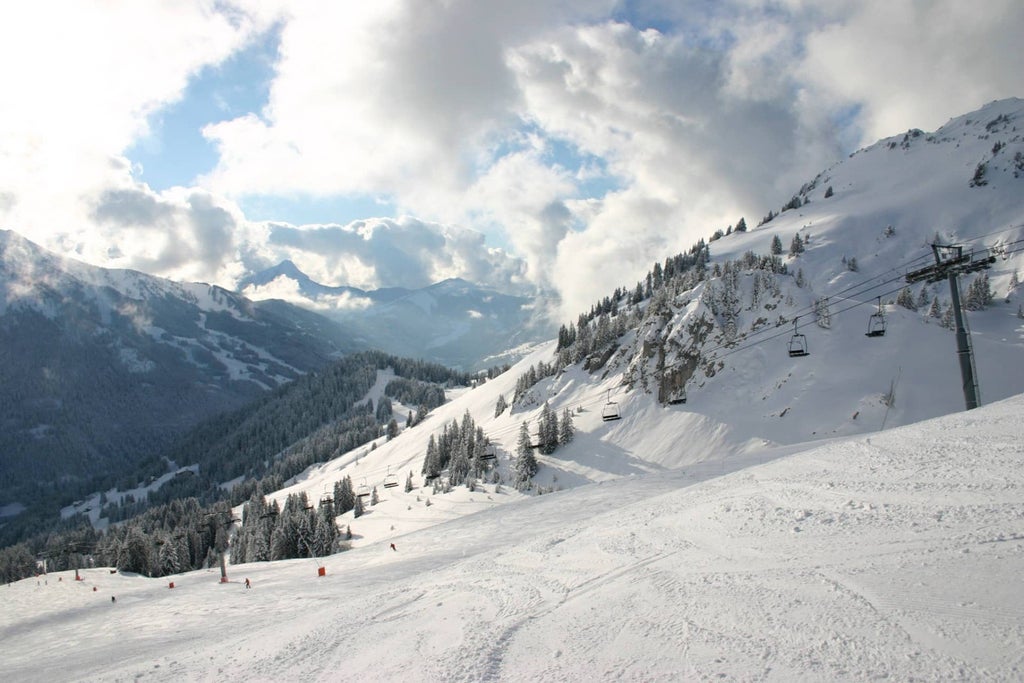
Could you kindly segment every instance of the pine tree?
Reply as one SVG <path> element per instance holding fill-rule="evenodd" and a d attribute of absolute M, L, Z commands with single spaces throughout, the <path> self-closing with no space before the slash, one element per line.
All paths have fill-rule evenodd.
<path fill-rule="evenodd" d="M 814 299 L 813 309 L 816 317 L 816 322 L 818 326 L 824 329 L 830 329 L 831 325 L 831 314 L 829 304 L 828 297 Z"/>
<path fill-rule="evenodd" d="M 992 302 L 994 298 L 994 293 L 991 289 L 988 274 L 985 272 L 981 272 L 975 278 L 968 287 L 965 299 L 964 307 L 968 310 L 975 311 L 982 310 L 988 307 Z"/>
<path fill-rule="evenodd" d="M 531 445 L 531 440 L 528 423 L 524 421 L 521 424 L 517 443 L 516 452 L 517 458 L 527 453 L 532 452 Z"/>
<path fill-rule="evenodd" d="M 353 510 L 353 518 L 357 518 L 361 516 L 364 512 L 364 508 L 361 497 L 356 496 L 354 505 Z"/>
<path fill-rule="evenodd" d="M 538 433 L 539 439 L 539 449 L 542 454 L 549 455 L 556 450 L 558 442 L 558 433 L 557 416 L 546 401 L 542 408 L 539 423 Z"/>
<path fill-rule="evenodd" d="M 327 521 L 323 516 L 318 515 L 316 521 L 313 535 L 312 546 L 312 557 L 323 557 L 332 553 L 337 530 L 334 520 Z"/>
<path fill-rule="evenodd" d="M 516 481 L 516 487 L 521 490 L 525 490 L 531 487 L 531 478 L 535 475 L 538 470 L 538 464 L 530 446 L 530 438 L 527 423 L 523 422 L 520 429 L 519 441 L 517 447 L 517 456 L 514 466 L 514 470 Z"/>
<path fill-rule="evenodd" d="M 405 483 L 404 490 L 407 494 L 413 490 L 412 471 L 410 471 L 408 475 Z"/>
<path fill-rule="evenodd" d="M 334 506 L 336 514 L 343 514 L 353 509 L 355 496 L 350 477 L 347 475 L 340 481 L 335 483 L 334 490 Z"/>
<path fill-rule="evenodd" d="M 947 304 L 939 323 L 941 327 L 952 330 L 954 327 L 954 314 L 952 304 Z"/>
<path fill-rule="evenodd" d="M 438 447 L 433 434 L 431 434 L 428 441 L 428 445 L 423 467 L 421 472 L 428 480 L 438 477 L 442 469 Z"/>
<path fill-rule="evenodd" d="M 562 413 L 562 417 L 559 423 L 559 432 L 558 441 L 559 445 L 565 445 L 571 442 L 574 437 L 574 426 L 571 414 L 568 408 L 565 408 Z"/>
<path fill-rule="evenodd" d="M 148 576 L 150 572 L 150 563 L 149 552 L 150 540 L 140 528 L 132 526 L 128 531 L 121 546 L 117 561 L 117 568 L 122 571 L 132 572 Z"/>
<path fill-rule="evenodd" d="M 496 402 L 494 416 L 498 417 L 503 414 L 508 407 L 504 394 L 500 394 Z"/>
<path fill-rule="evenodd" d="M 795 257 L 804 252 L 804 243 L 798 232 L 793 238 L 791 242 L 789 253 L 790 256 Z"/>
<path fill-rule="evenodd" d="M 165 535 L 160 540 L 158 552 L 158 559 L 160 574 L 163 575 L 175 574 L 181 572 L 181 560 L 178 555 L 178 549 L 172 538 Z"/>
<path fill-rule="evenodd" d="M 774 255 L 781 255 L 783 248 L 782 242 L 778 235 L 774 235 L 771 241 L 770 249 L 770 253 Z"/>
<path fill-rule="evenodd" d="M 917 307 L 911 290 L 909 286 L 905 286 L 900 291 L 896 300 L 896 304 L 904 308 L 912 311 L 916 311 Z"/>
<path fill-rule="evenodd" d="M 376 506 L 379 502 L 379 498 L 378 491 L 376 486 L 374 486 L 371 492 L 370 503 L 371 506 Z"/>

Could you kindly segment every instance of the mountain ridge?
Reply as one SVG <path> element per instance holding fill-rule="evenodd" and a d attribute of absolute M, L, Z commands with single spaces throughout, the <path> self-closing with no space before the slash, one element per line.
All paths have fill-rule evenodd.
<path fill-rule="evenodd" d="M 334 322 L 281 302 L 253 302 L 222 288 L 201 283 L 176 283 L 135 271 L 102 269 L 52 254 L 18 234 L 0 230 L 0 389 L 3 393 L 0 487 L 4 499 L 37 498 L 62 487 L 71 489 L 91 478 L 107 480 L 144 454 L 150 455 L 192 426 L 218 412 L 235 408 L 360 346 Z"/>
<path fill-rule="evenodd" d="M 480 370 L 499 359 L 512 360 L 522 356 L 521 352 L 509 350 L 548 339 L 553 329 L 536 308 L 534 300 L 524 296 L 506 294 L 459 278 L 448 278 L 417 289 L 394 287 L 366 290 L 355 287 L 323 285 L 314 281 L 288 259 L 272 267 L 246 277 L 238 283 L 239 292 L 256 299 L 278 298 L 320 313 L 354 331 L 367 347 L 378 348 L 397 356 L 416 357 L 462 369 Z"/>

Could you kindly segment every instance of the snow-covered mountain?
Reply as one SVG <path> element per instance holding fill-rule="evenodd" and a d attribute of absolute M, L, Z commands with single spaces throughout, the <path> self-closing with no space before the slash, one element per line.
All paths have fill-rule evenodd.
<path fill-rule="evenodd" d="M 103 477 L 143 457 L 149 457 L 199 421 L 243 403 L 324 364 L 357 346 L 334 322 L 283 302 L 253 302 L 219 287 L 198 283 L 177 283 L 132 271 L 101 269 L 52 254 L 12 231 L 0 231 L 0 446 L 0 482 L 5 493 L 31 483 L 50 489 L 89 477 Z"/>
<path fill-rule="evenodd" d="M 31 677 L 37 663 L 86 678 L 252 678 L 365 676 L 408 680 L 680 679 L 859 680 L 876 677 L 1018 679 L 1024 603 L 1013 583 L 1021 568 L 1024 508 L 1013 492 L 1020 488 L 1020 395 L 1024 390 L 1024 315 L 1019 281 L 1024 244 L 1024 100 L 994 102 L 931 133 L 909 131 L 859 151 L 808 182 L 759 226 L 725 235 L 652 271 L 650 283 L 621 283 L 617 297 L 577 320 L 562 341 L 544 343 L 507 372 L 471 389 L 459 390 L 418 424 L 311 467 L 268 496 L 282 505 L 290 493 L 304 493 L 315 505 L 343 476 L 380 497 L 360 518 L 347 511 L 336 522 L 352 531 L 351 550 L 324 558 L 228 566 L 233 580 L 252 577 L 256 588 L 217 584 L 217 570 L 176 576 L 176 585 L 92 571 L 84 587 L 17 585 L 18 608 L 3 626 L 21 653 L 0 668 L 12 677 Z M 935 262 L 932 244 L 957 245 L 986 268 L 962 277 L 982 408 L 966 414 L 954 334 L 944 323 L 951 295 L 947 281 L 908 284 L 906 274 Z M 429 442 L 468 413 L 496 447 L 486 475 L 448 488 L 450 469 L 431 485 L 421 475 Z M 546 406 L 574 422 L 574 439 L 542 455 L 531 488 L 512 488 L 522 424 L 533 437 Z M 96 635 L 69 661 L 45 654 L 56 636 L 36 625 L 81 618 L 76 632 L 89 632 L 125 603 L 125 628 L 114 638 Z M 279 618 L 241 631 L 213 628 L 229 607 L 252 625 L 271 608 Z M 130 626 L 166 622 L 151 642 Z M 873 314 L 884 313 L 885 335 L 871 337 Z M 385 486 L 411 474 L 413 489 Z M 103 597 L 114 590 L 121 596 L 114 608 Z"/>
<path fill-rule="evenodd" d="M 329 317 L 355 333 L 365 346 L 401 356 L 421 359 L 467 370 L 473 370 L 519 359 L 524 354 L 520 349 L 550 338 L 553 332 L 550 324 L 536 309 L 535 302 L 528 297 L 505 294 L 456 278 L 445 280 L 420 289 L 386 288 L 367 290 L 344 286 L 334 287 L 316 283 L 289 260 L 244 279 L 238 285 L 239 291 L 253 300 L 281 299 Z"/>
<path fill-rule="evenodd" d="M 964 294 L 984 274 L 995 297 L 967 313 L 982 404 L 1024 393 L 1024 334 L 1018 273 L 1024 265 L 1024 176 L 1016 166 L 1024 150 L 1024 100 L 995 102 L 930 134 L 912 132 L 881 141 L 835 165 L 797 193 L 799 204 L 757 227 L 712 241 L 710 262 L 668 275 L 669 267 L 659 268 L 662 285 L 636 301 L 627 282 L 616 315 L 594 316 L 572 346 L 560 351 L 552 340 L 504 373 L 435 410 L 427 421 L 391 441 L 355 451 L 311 470 L 274 495 L 281 503 L 288 492 L 306 491 L 312 499 L 345 475 L 369 487 L 382 486 L 387 473 L 421 473 L 429 437 L 467 412 L 497 446 L 497 468 L 507 483 L 511 477 L 522 422 L 535 432 L 545 402 L 558 415 L 569 409 L 576 427 L 575 441 L 540 459 L 535 485 L 547 491 L 729 459 L 831 438 L 875 432 L 963 410 L 965 403 L 954 333 L 930 313 L 933 301 L 942 316 L 951 300 L 948 282 L 908 285 L 905 274 L 933 262 L 932 242 L 961 243 L 978 258 L 996 255 L 988 270 L 962 277 Z M 490 498 L 460 488 L 433 498 L 429 516 L 403 499 L 375 507 L 370 520 L 359 522 L 361 543 L 373 543 L 410 529 L 492 506 L 515 495 Z M 880 298 L 886 326 L 884 336 L 866 336 Z M 793 334 L 801 334 L 808 356 L 790 356 Z M 776 262 L 767 257 L 776 237 L 786 246 Z M 800 235 L 804 251 L 788 254 L 795 235 Z M 523 392 L 521 378 L 532 372 L 538 380 Z M 603 421 L 605 408 L 614 408 L 621 419 Z M 975 182 L 979 165 L 984 163 L 986 185 Z M 501 398 L 513 405 L 498 415 L 495 408 Z M 909 299 L 916 311 L 895 303 Z"/>

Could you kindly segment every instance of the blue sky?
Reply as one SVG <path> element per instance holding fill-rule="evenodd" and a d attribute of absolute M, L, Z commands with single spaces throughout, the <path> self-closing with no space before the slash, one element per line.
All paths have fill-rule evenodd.
<path fill-rule="evenodd" d="M 205 125 L 253 112 L 259 113 L 266 104 L 273 76 L 280 36 L 278 29 L 266 31 L 221 63 L 204 67 L 190 79 L 180 99 L 155 112 L 147 118 L 150 134 L 141 138 L 125 151 L 125 156 L 140 167 L 135 176 L 158 192 L 174 186 L 190 186 L 199 176 L 214 169 L 218 158 L 216 149 L 201 133 Z"/>
<path fill-rule="evenodd" d="M 547 291 L 575 311 L 604 295 L 607 282 L 630 283 L 654 263 L 745 217 L 750 223 L 785 202 L 798 187 L 857 147 L 913 127 L 930 130 L 991 100 L 1024 95 L 1018 38 L 1024 31 L 1024 6 L 1017 0 L 990 0 L 983 9 L 954 0 L 560 0 L 344 3 L 295 3 L 284 0 L 189 0 L 168 4 L 41 0 L 0 9 L 0 59 L 11 65 L 0 101 L 0 222 L 47 247 L 101 265 L 232 286 L 239 278 L 287 258 L 326 285 L 419 286 L 448 277 L 465 277 L 504 291 Z"/>

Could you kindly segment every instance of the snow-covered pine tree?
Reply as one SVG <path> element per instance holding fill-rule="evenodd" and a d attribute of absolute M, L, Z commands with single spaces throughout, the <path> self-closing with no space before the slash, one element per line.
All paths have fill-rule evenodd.
<path fill-rule="evenodd" d="M 781 255 L 783 248 L 782 242 L 778 235 L 773 235 L 770 246 L 770 253 L 774 255 Z"/>
<path fill-rule="evenodd" d="M 563 411 L 561 419 L 559 423 L 559 430 L 558 441 L 559 445 L 565 445 L 571 442 L 574 437 L 574 426 L 571 414 L 567 406 Z"/>
<path fill-rule="evenodd" d="M 179 573 L 182 569 L 181 560 L 178 555 L 177 546 L 168 534 L 163 534 L 159 541 L 158 557 L 159 569 L 161 575 L 166 575 Z"/>
<path fill-rule="evenodd" d="M 556 450 L 558 443 L 558 432 L 557 417 L 547 401 L 542 407 L 539 423 L 539 449 L 542 454 L 548 455 L 552 453 Z"/>
<path fill-rule="evenodd" d="M 516 454 L 517 458 L 529 452 L 532 452 L 531 445 L 531 438 L 529 432 L 529 427 L 528 422 L 524 421 L 521 424 L 517 441 Z"/>
<path fill-rule="evenodd" d="M 495 407 L 494 417 L 498 417 L 503 414 L 508 407 L 504 394 L 500 394 L 497 400 Z"/>
<path fill-rule="evenodd" d="M 532 485 L 531 480 L 538 470 L 538 464 L 530 446 L 530 439 L 527 422 L 522 422 L 520 430 L 519 441 L 517 447 L 517 457 L 514 464 L 515 482 L 516 488 L 520 490 L 528 490 Z"/>
<path fill-rule="evenodd" d="M 334 488 L 334 506 L 336 514 L 343 514 L 354 508 L 355 496 L 350 477 L 347 474 L 343 479 L 335 483 Z"/>
<path fill-rule="evenodd" d="M 940 320 L 940 326 L 946 329 L 954 330 L 954 314 L 951 302 L 946 307 Z"/>
<path fill-rule="evenodd" d="M 974 279 L 968 287 L 965 299 L 964 306 L 967 310 L 976 311 L 985 309 L 991 304 L 994 298 L 994 293 L 991 289 L 988 274 L 982 270 Z"/>
<path fill-rule="evenodd" d="M 441 467 L 438 446 L 433 434 L 431 434 L 428 441 L 427 450 L 423 466 L 421 473 L 429 480 L 435 478 L 440 475 Z"/>
<path fill-rule="evenodd" d="M 909 286 L 905 286 L 900 291 L 896 300 L 896 304 L 908 310 L 915 311 L 918 309 L 912 292 Z"/>
<path fill-rule="evenodd" d="M 823 329 L 831 329 L 831 315 L 828 297 L 821 297 L 815 299 L 813 306 L 816 324 Z"/>
<path fill-rule="evenodd" d="M 791 242 L 789 253 L 790 256 L 795 257 L 804 252 L 804 243 L 798 232 L 794 236 Z"/>
<path fill-rule="evenodd" d="M 361 516 L 364 512 L 364 508 L 361 497 L 356 496 L 354 505 L 353 510 L 353 518 L 357 518 Z"/>

